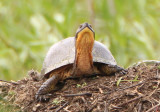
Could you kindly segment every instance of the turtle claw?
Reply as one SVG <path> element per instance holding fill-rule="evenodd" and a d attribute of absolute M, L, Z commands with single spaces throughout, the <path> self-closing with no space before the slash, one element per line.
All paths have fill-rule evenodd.
<path fill-rule="evenodd" d="M 35 98 L 38 102 L 48 102 L 50 98 L 50 96 L 53 96 L 50 94 L 44 94 L 46 95 L 42 94 L 37 94 L 36 93 Z"/>
<path fill-rule="evenodd" d="M 124 75 L 128 73 L 128 70 L 124 69 L 119 72 L 119 73 Z"/>

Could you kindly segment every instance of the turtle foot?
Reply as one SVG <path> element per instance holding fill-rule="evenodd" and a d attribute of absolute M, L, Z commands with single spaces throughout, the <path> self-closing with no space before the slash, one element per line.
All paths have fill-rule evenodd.
<path fill-rule="evenodd" d="M 123 75 L 127 74 L 128 72 L 128 70 L 116 65 L 115 68 L 117 73 L 119 73 Z"/>
<path fill-rule="evenodd" d="M 48 102 L 52 95 L 53 94 L 36 94 L 35 97 L 36 101 L 41 102 Z"/>
<path fill-rule="evenodd" d="M 118 72 L 123 75 L 124 75 L 128 73 L 128 70 L 126 69 L 122 69 L 122 70 Z"/>

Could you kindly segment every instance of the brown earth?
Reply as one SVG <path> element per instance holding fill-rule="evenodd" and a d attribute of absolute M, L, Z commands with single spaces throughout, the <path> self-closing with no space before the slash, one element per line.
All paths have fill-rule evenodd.
<path fill-rule="evenodd" d="M 10 102 L 19 107 L 23 111 L 32 112 L 147 112 L 160 112 L 160 73 L 160 64 L 156 62 L 149 63 L 145 62 L 146 63 L 141 63 L 128 68 L 128 74 L 124 75 L 118 74 L 110 76 L 95 76 L 87 78 L 75 79 L 65 81 L 63 88 L 57 91 L 52 93 L 51 99 L 47 102 L 37 102 L 35 99 L 35 94 L 43 81 L 37 81 L 32 77 L 28 77 L 22 80 L 18 81 L 14 83 L 6 82 L 0 82 L 0 96 L 2 96 Z"/>

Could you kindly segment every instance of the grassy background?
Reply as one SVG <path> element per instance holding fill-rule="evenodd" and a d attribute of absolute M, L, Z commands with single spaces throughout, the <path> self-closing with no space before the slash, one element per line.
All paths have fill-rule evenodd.
<path fill-rule="evenodd" d="M 51 45 L 64 38 L 75 35 L 76 30 L 81 23 L 86 22 L 92 24 L 96 34 L 96 40 L 102 42 L 110 49 L 117 61 L 119 65 L 126 67 L 135 62 L 146 59 L 159 59 L 160 51 L 160 44 L 159 46 L 160 38 L 160 4 L 159 0 L 93 0 L 83 0 L 79 1 L 75 0 L 1 0 L 0 3 L 0 79 L 11 80 L 16 80 L 20 79 L 26 75 L 28 70 L 33 69 L 40 71 L 42 66 L 43 60 L 48 49 Z"/>

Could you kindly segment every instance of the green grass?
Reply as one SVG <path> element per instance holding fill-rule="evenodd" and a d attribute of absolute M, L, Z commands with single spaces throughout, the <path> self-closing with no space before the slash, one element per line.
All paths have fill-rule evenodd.
<path fill-rule="evenodd" d="M 7 94 L 8 93 L 4 91 L 0 91 L 3 93 L 0 93 L 0 112 L 21 112 L 20 109 L 20 107 L 19 107 L 14 104 L 13 105 L 13 101 L 14 97 L 13 97 L 15 93 L 13 92 L 11 92 Z"/>
<path fill-rule="evenodd" d="M 0 104 L 0 112 L 21 112 L 23 111 L 19 111 L 21 110 L 17 107 L 13 105 L 7 104 L 3 104 L 5 105 Z"/>
<path fill-rule="evenodd" d="M 28 70 L 33 68 L 40 71 L 42 66 L 43 60 L 48 49 L 51 45 L 64 38 L 75 35 L 76 30 L 81 23 L 86 22 L 92 24 L 96 34 L 96 40 L 104 43 L 111 51 L 117 61 L 119 65 L 126 67 L 131 64 L 140 60 L 147 59 L 159 59 L 160 51 L 159 40 L 160 42 L 160 21 L 159 23 L 160 16 L 159 9 L 160 4 L 158 0 L 125 0 L 121 1 L 117 0 L 100 0 L 102 1 L 94 0 L 83 1 L 69 0 L 16 0 L 12 1 L 8 0 L 1 0 L 0 3 L 0 79 L 11 80 L 17 80 L 22 78 L 26 75 Z"/>
<path fill-rule="evenodd" d="M 138 80 L 138 76 L 137 74 L 133 80 L 122 80 L 122 77 L 120 77 L 117 81 L 116 85 L 119 86 L 121 82 L 136 82 L 140 80 Z"/>

